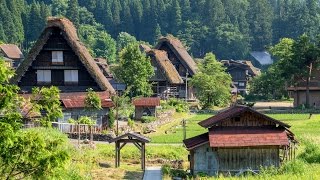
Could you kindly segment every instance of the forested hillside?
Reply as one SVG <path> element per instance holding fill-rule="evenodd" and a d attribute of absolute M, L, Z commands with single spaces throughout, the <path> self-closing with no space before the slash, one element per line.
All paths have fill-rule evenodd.
<path fill-rule="evenodd" d="M 312 37 L 320 30 L 320 13 L 318 0 L 2 0 L 0 6 L 0 40 L 4 42 L 21 44 L 24 49 L 29 48 L 31 43 L 36 39 L 44 26 L 47 16 L 65 16 L 71 19 L 81 31 L 80 35 L 86 44 L 93 50 L 96 55 L 108 57 L 111 62 L 115 60 L 115 40 L 120 32 L 126 32 L 134 36 L 139 40 L 146 41 L 153 45 L 159 36 L 169 34 L 179 37 L 188 47 L 194 57 L 202 57 L 207 52 L 213 51 L 219 59 L 231 58 L 236 59 L 247 58 L 249 50 L 261 50 L 270 45 L 278 42 L 281 37 L 295 38 L 304 33 Z"/>

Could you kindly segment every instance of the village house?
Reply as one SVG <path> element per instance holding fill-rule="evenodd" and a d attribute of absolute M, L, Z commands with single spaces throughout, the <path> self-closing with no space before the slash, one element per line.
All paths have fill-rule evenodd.
<path fill-rule="evenodd" d="M 165 37 L 161 37 L 158 42 L 154 49 L 152 49 L 144 44 L 140 46 L 142 50 L 146 52 L 147 56 L 151 57 L 151 63 L 154 68 L 155 75 L 150 79 L 150 83 L 152 83 L 153 87 L 154 96 L 161 97 L 162 99 L 166 99 L 171 97 L 184 99 L 191 100 L 195 99 L 194 93 L 194 89 L 188 85 L 188 82 L 193 75 L 197 72 L 197 66 L 194 60 L 189 54 L 182 44 L 180 40 L 172 36 Z"/>
<path fill-rule="evenodd" d="M 150 83 L 152 84 L 152 88 L 154 93 L 154 96 L 159 97 L 163 99 L 174 98 L 180 98 L 179 93 L 177 89 L 184 85 L 184 89 L 185 87 L 186 89 L 184 81 L 179 74 L 169 59 L 168 60 L 167 52 L 161 50 L 157 50 L 153 49 L 148 51 L 147 52 L 147 56 L 149 56 L 151 60 L 151 63 L 154 69 L 154 76 L 150 78 Z M 181 97 L 185 97 L 185 95 L 183 96 Z"/>
<path fill-rule="evenodd" d="M 198 123 L 199 125 L 209 130 L 206 133 L 184 140 L 184 144 L 190 153 L 189 159 L 191 172 L 194 174 L 201 172 L 212 176 L 219 173 L 234 174 L 244 172 L 248 170 L 258 172 L 261 167 L 271 167 L 269 166 L 279 167 L 283 161 L 293 159 L 295 155 L 295 145 L 296 141 L 293 133 L 289 130 L 290 126 L 256 111 L 246 106 L 237 105 L 226 109 L 216 115 Z"/>
<path fill-rule="evenodd" d="M 17 45 L 11 44 L 0 44 L 0 56 L 2 56 L 7 64 L 9 66 L 7 67 L 17 68 L 21 62 L 24 58 L 24 57 L 21 51 Z"/>
<path fill-rule="evenodd" d="M 156 108 L 160 106 L 160 98 L 154 97 L 140 97 L 142 98 L 137 98 L 133 99 L 133 102 L 132 102 L 135 107 L 135 112 L 134 119 L 139 120 L 144 116 L 156 116 Z"/>
<path fill-rule="evenodd" d="M 294 83 L 288 87 L 287 86 L 287 90 L 292 98 L 294 99 L 294 107 L 297 107 L 302 105 L 306 105 L 306 99 L 307 85 L 306 78 L 299 78 L 301 79 L 296 79 Z M 309 93 L 310 96 L 309 101 L 309 107 L 316 108 L 320 108 L 320 68 L 316 68 L 312 70 L 311 79 L 309 85 Z"/>
<path fill-rule="evenodd" d="M 39 38 L 31 49 L 25 60 L 21 62 L 20 66 L 16 69 L 16 74 L 10 81 L 19 86 L 23 97 L 29 97 L 33 87 L 44 87 L 57 86 L 60 90 L 60 100 L 63 107 L 64 118 L 59 119 L 59 123 L 66 123 L 70 118 L 77 119 L 81 116 L 89 115 L 85 108 L 84 100 L 86 96 L 86 90 L 91 87 L 100 97 L 102 104 L 102 109 L 95 112 L 97 123 L 101 128 L 107 124 L 109 108 L 113 106 L 110 95 L 116 92 L 109 82 L 104 71 L 100 69 L 97 61 L 95 61 L 86 48 L 80 41 L 77 35 L 77 31 L 72 22 L 64 18 L 49 18 L 46 26 Z"/>
<path fill-rule="evenodd" d="M 249 90 L 249 88 L 248 90 L 250 80 L 254 77 L 260 75 L 260 69 L 254 67 L 251 61 L 247 61 L 237 60 L 238 61 L 232 60 L 222 60 L 221 63 L 227 68 L 226 71 L 230 74 L 232 78 L 233 84 L 237 89 L 238 92 L 242 94 L 247 94 Z"/>

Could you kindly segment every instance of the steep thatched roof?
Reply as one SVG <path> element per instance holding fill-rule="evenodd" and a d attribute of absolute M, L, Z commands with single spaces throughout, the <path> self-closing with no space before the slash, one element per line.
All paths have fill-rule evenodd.
<path fill-rule="evenodd" d="M 248 60 L 242 62 L 247 65 L 248 65 L 253 74 L 256 76 L 261 74 L 260 69 L 257 68 L 253 66 L 253 65 L 251 61 L 246 61 Z"/>
<path fill-rule="evenodd" d="M 77 31 L 72 22 L 65 18 L 56 18 L 52 17 L 48 19 L 47 25 L 46 27 L 35 44 L 31 49 L 27 57 L 21 64 L 16 71 L 16 75 L 12 78 L 11 82 L 16 84 L 20 81 L 22 77 L 31 65 L 36 58 L 49 38 L 54 28 L 59 28 L 61 31 L 63 36 L 85 67 L 89 73 L 99 86 L 103 90 L 107 90 L 114 94 L 115 91 L 107 79 L 103 74 L 85 46 L 81 43 L 77 35 Z"/>
<path fill-rule="evenodd" d="M 158 50 L 154 50 L 154 49 L 147 52 L 148 55 L 152 56 L 163 71 L 164 72 L 166 77 L 171 84 L 183 84 L 184 82 L 176 69 L 169 59 L 167 53 L 164 51 Z"/>
<path fill-rule="evenodd" d="M 188 69 L 190 74 L 193 75 L 197 72 L 197 66 L 195 62 L 183 45 L 180 40 L 172 36 L 168 36 L 166 37 L 162 37 L 158 40 L 158 44 L 156 45 L 155 49 L 160 49 L 164 42 L 168 44 L 170 48 L 180 60 Z"/>
<path fill-rule="evenodd" d="M 111 73 L 109 65 L 107 64 L 107 60 L 102 58 L 97 58 L 93 59 L 95 60 L 97 65 L 98 65 L 100 69 L 107 78 L 111 78 L 112 77 L 112 73 Z"/>
<path fill-rule="evenodd" d="M 254 76 L 260 75 L 261 73 L 259 68 L 254 67 L 252 63 L 250 62 L 252 61 L 240 60 L 221 60 L 221 64 L 222 63 L 230 70 L 234 68 L 241 68 L 249 71 L 250 74 Z"/>
<path fill-rule="evenodd" d="M 140 44 L 139 46 L 140 50 L 147 53 L 147 52 L 151 50 L 151 49 L 148 45 L 144 44 Z"/>

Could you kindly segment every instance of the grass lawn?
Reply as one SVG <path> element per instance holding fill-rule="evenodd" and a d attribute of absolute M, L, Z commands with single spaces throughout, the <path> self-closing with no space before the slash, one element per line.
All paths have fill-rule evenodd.
<path fill-rule="evenodd" d="M 183 128 L 181 122 L 182 119 L 178 119 L 180 120 L 177 122 L 172 126 L 167 127 L 167 128 L 162 130 L 162 131 L 155 133 L 149 135 L 152 143 L 182 143 L 183 137 Z M 207 129 L 203 128 L 197 124 L 199 122 L 211 116 L 213 116 L 209 114 L 199 114 L 195 115 L 190 115 L 189 118 L 186 118 L 187 123 L 186 128 L 186 132 L 187 138 L 188 138 L 207 132 Z"/>

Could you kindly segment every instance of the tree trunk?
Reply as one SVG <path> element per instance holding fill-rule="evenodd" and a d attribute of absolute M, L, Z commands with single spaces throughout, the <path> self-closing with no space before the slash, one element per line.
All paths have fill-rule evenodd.
<path fill-rule="evenodd" d="M 307 79 L 306 90 L 306 107 L 309 108 L 310 106 L 310 86 L 311 76 L 313 65 L 312 61 L 309 66 L 309 70 Z"/>

